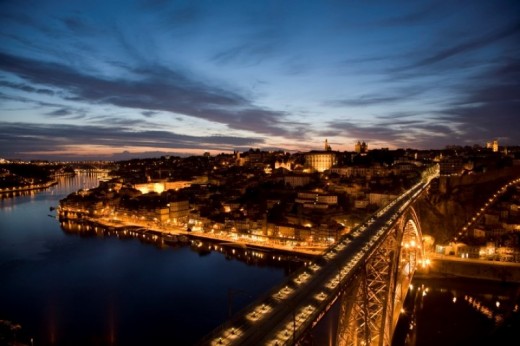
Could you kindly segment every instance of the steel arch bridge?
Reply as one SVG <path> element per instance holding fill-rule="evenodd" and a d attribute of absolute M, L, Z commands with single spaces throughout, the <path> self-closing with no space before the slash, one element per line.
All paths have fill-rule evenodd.
<path fill-rule="evenodd" d="M 393 334 L 414 272 L 425 261 L 420 224 L 413 202 L 429 187 L 430 181 L 438 174 L 436 169 L 424 175 L 421 181 L 378 212 L 374 216 L 342 238 L 314 263 L 294 273 L 285 282 L 258 299 L 200 341 L 199 345 L 293 345 L 301 343 L 312 329 L 336 303 L 341 304 L 335 345 L 375 345 L 386 346 L 391 344 Z"/>
<path fill-rule="evenodd" d="M 388 233 L 380 245 L 372 251 L 339 298 L 341 303 L 336 345 L 390 345 L 393 333 L 399 317 L 413 274 L 420 263 L 424 263 L 424 250 L 422 246 L 422 236 L 417 216 L 414 209 L 410 207 L 407 213 L 400 218 Z"/>

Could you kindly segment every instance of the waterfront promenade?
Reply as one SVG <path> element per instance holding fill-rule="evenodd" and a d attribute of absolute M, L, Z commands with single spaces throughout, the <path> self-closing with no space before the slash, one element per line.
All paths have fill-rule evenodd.
<path fill-rule="evenodd" d="M 59 183 L 55 180 L 53 180 L 46 183 L 38 184 L 33 184 L 20 186 L 16 186 L 4 188 L 0 188 L 0 194 L 6 194 L 16 192 L 35 190 L 39 190 L 48 188 Z"/>
<path fill-rule="evenodd" d="M 181 226 L 174 226 L 162 227 L 159 225 L 155 225 L 148 223 L 144 223 L 121 221 L 114 222 L 114 221 L 98 218 L 93 218 L 85 216 L 81 218 L 74 218 L 69 220 L 74 221 L 82 221 L 107 227 L 120 228 L 126 228 L 128 227 L 145 229 L 165 235 L 186 236 L 199 239 L 231 243 L 241 247 L 251 247 L 262 248 L 311 256 L 319 256 L 325 253 L 329 246 L 325 245 L 315 245 L 301 246 L 280 244 L 273 241 L 253 239 L 249 234 L 240 234 L 221 231 L 215 232 L 188 231 Z"/>

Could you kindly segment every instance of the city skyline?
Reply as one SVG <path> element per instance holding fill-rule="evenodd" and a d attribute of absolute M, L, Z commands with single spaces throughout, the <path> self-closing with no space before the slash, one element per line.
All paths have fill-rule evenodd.
<path fill-rule="evenodd" d="M 513 1 L 487 2 L 401 2 L 372 4 L 340 2 L 169 2 L 165 1 L 82 2 L 36 1 L 0 4 L 1 29 L 0 61 L 0 157 L 46 159 L 74 158 L 103 159 L 138 157 L 174 153 L 227 152 L 251 148 L 297 150 L 321 149 L 326 137 L 333 150 L 352 150 L 358 140 L 366 141 L 372 147 L 439 149 L 451 144 L 474 145 L 498 138 L 503 145 L 519 145 L 520 129 L 518 120 L 519 98 L 520 3 Z"/>

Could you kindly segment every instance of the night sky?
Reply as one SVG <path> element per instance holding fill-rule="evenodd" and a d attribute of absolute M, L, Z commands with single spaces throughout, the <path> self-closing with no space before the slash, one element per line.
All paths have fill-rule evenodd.
<path fill-rule="evenodd" d="M 227 152 L 252 148 L 298 150 L 321 149 L 326 138 L 334 150 L 353 150 L 357 140 L 366 141 L 370 147 L 436 149 L 451 145 L 485 145 L 486 141 L 498 138 L 501 145 L 520 145 L 520 1 L 341 1 L 243 1 L 105 1 L 14 1 L 0 1 L 0 157 L 28 159 L 115 159 L 157 156 L 167 153 L 194 154 Z"/>

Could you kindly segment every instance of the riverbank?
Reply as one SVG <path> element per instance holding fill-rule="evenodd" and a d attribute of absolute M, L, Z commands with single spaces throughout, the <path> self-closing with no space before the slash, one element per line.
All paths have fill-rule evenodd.
<path fill-rule="evenodd" d="M 516 263 L 473 259 L 464 259 L 453 256 L 435 255 L 435 254 L 430 257 L 431 264 L 425 268 L 419 268 L 414 275 L 414 277 L 425 278 L 446 278 L 455 277 L 503 282 L 520 283 L 520 263 Z"/>
<path fill-rule="evenodd" d="M 151 232 L 139 231 L 139 235 L 125 236 L 123 232 L 101 231 L 99 226 L 97 236 L 92 229 L 85 233 L 85 228 L 66 231 L 56 219 L 56 211 L 49 212 L 49 206 L 57 207 L 60 199 L 80 189 L 98 186 L 98 175 L 79 174 L 73 178 L 62 178 L 56 187 L 36 192 L 37 198 L 28 193 L 14 199 L 0 201 L 0 273 L 3 280 L 0 286 L 0 318 L 22 326 L 21 332 L 34 339 L 34 346 L 55 345 L 194 345 L 198 339 L 226 320 L 228 313 L 228 299 L 230 290 L 241 290 L 248 293 L 233 296 L 231 310 L 238 311 L 269 289 L 283 281 L 287 274 L 299 269 L 307 259 L 302 256 L 282 257 L 272 251 L 241 250 L 231 245 L 215 243 L 199 245 L 198 241 L 181 242 L 161 245 L 159 239 L 153 242 Z"/>
<path fill-rule="evenodd" d="M 323 255 L 327 248 L 324 246 L 317 247 L 291 246 L 264 241 L 260 241 L 247 238 L 250 235 L 240 235 L 233 233 L 228 235 L 223 232 L 215 233 L 206 233 L 198 231 L 189 231 L 185 230 L 180 227 L 174 227 L 164 228 L 154 225 L 125 222 L 113 222 L 84 216 L 79 218 L 69 218 L 60 216 L 60 221 L 69 221 L 76 222 L 80 220 L 95 225 L 106 227 L 119 229 L 132 228 L 139 228 L 149 230 L 162 235 L 165 237 L 173 235 L 178 236 L 184 236 L 195 239 L 206 240 L 217 242 L 224 242 L 234 244 L 240 247 L 245 247 L 253 249 L 258 249 L 273 250 L 286 253 L 297 254 L 314 257 Z"/>
<path fill-rule="evenodd" d="M 22 186 L 17 186 L 5 188 L 0 188 L 0 194 L 4 194 L 23 191 L 38 190 L 45 189 L 58 184 L 58 180 L 53 180 L 51 181 L 46 183 L 40 184 L 34 184 Z"/>

